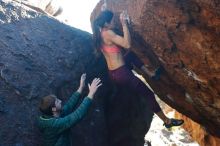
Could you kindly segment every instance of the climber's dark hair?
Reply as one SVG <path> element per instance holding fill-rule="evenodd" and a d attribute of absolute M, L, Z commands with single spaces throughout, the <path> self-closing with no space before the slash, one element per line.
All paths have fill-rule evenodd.
<path fill-rule="evenodd" d="M 99 15 L 93 22 L 92 24 L 93 38 L 94 45 L 96 49 L 96 54 L 97 56 L 100 52 L 100 50 L 102 43 L 102 39 L 100 29 L 101 31 L 101 27 L 102 29 L 106 23 L 110 23 L 113 17 L 113 12 L 109 10 L 104 10 L 106 11 L 102 11 Z"/>

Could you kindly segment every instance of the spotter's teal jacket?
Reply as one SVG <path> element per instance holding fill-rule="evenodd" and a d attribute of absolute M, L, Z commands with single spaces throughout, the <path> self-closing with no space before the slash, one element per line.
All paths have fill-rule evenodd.
<path fill-rule="evenodd" d="M 43 135 L 43 145 L 46 146 L 70 146 L 71 144 L 69 132 L 70 132 L 70 127 L 74 125 L 76 123 L 85 115 L 87 111 L 89 106 L 91 105 L 91 102 L 92 100 L 86 96 L 78 108 L 74 111 L 73 110 L 77 103 L 79 99 L 81 93 L 75 92 L 70 98 L 69 100 L 64 106 L 61 113 L 61 117 L 58 118 L 45 116 L 40 116 L 38 120 L 38 126 Z"/>

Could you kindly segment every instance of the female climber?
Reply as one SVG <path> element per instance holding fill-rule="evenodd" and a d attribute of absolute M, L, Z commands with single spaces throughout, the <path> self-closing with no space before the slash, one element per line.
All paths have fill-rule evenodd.
<path fill-rule="evenodd" d="M 166 116 L 161 109 L 155 98 L 154 93 L 139 79 L 126 67 L 121 50 L 122 47 L 129 50 L 131 43 L 130 33 L 128 27 L 126 18 L 128 17 L 123 11 L 120 15 L 120 21 L 122 26 L 123 32 L 123 36 L 117 35 L 111 28 L 111 21 L 113 17 L 113 12 L 109 11 L 110 10 L 106 10 L 101 12 L 97 18 L 94 21 L 92 25 L 93 34 L 93 38 L 97 53 L 102 53 L 106 60 L 111 80 L 119 87 L 125 87 L 129 89 L 127 90 L 136 93 L 142 97 L 146 97 L 148 104 L 154 113 L 163 121 L 166 128 L 170 128 L 174 126 L 181 126 L 184 122 L 183 120 L 175 119 L 166 117 Z"/>

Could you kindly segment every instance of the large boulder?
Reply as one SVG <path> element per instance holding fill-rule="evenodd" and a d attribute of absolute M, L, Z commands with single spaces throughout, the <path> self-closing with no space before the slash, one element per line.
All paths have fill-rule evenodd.
<path fill-rule="evenodd" d="M 202 125 L 207 132 L 215 136 L 220 137 L 220 61 L 220 53 L 220 2 L 215 0 L 140 0 L 109 0 L 106 1 L 107 7 L 115 13 L 114 23 L 120 26 L 118 18 L 119 13 L 126 9 L 131 19 L 130 29 L 132 37 L 132 50 L 147 64 L 155 68 L 161 65 L 164 69 L 161 80 L 157 81 L 152 81 L 146 75 L 145 78 L 158 96 L 168 104 L 183 114 Z M 91 16 L 91 22 L 99 14 L 104 1 L 102 0 L 96 7 Z"/>
<path fill-rule="evenodd" d="M 77 87 L 79 84 L 80 75 L 85 72 L 87 73 L 88 81 L 95 77 L 100 76 L 105 73 L 105 66 L 104 61 L 96 60 L 92 54 L 93 50 L 91 39 L 91 34 L 63 24 L 53 18 L 37 13 L 26 7 L 20 7 L 20 4 L 14 3 L 13 4 L 2 1 L 0 3 L 0 21 L 1 25 L 0 32 L 0 69 L 1 73 L 0 82 L 0 105 L 1 109 L 0 114 L 0 120 L 1 124 L 0 133 L 0 145 L 4 146 L 8 145 L 31 146 L 41 145 L 40 134 L 36 126 L 36 118 L 39 116 L 38 111 L 38 106 L 40 98 L 49 94 L 56 94 L 57 96 L 65 101 Z M 103 96 L 95 100 L 88 118 L 91 123 L 92 119 L 98 126 L 91 125 L 85 120 L 87 129 L 95 131 L 95 129 L 100 132 L 94 132 L 94 136 L 100 136 L 99 140 L 91 142 L 101 146 L 106 143 L 106 135 L 98 129 L 105 129 L 104 116 L 101 100 L 106 96 L 102 92 Z M 83 138 L 92 137 L 88 134 L 84 134 Z M 81 145 L 83 145 L 79 141 L 75 140 Z M 98 108 L 100 112 L 95 112 Z"/>
<path fill-rule="evenodd" d="M 149 129 L 152 118 L 152 113 L 148 111 L 147 106 L 140 100 L 134 100 L 133 96 L 130 97 L 126 95 L 123 98 L 112 96 L 112 86 L 109 81 L 105 62 L 103 58 L 95 58 L 91 34 L 63 24 L 53 18 L 34 11 L 24 5 L 14 2 L 8 2 L 5 0 L 0 2 L 0 91 L 0 146 L 31 146 L 42 145 L 40 133 L 37 128 L 36 123 L 36 119 L 39 115 L 38 108 L 38 104 L 41 97 L 50 94 L 55 94 L 61 99 L 66 101 L 73 91 L 77 89 L 80 77 L 82 73 L 87 73 L 87 82 L 91 82 L 94 77 L 101 77 L 103 85 L 99 90 L 86 117 L 72 128 L 72 139 L 74 145 L 85 146 L 109 146 L 109 140 L 112 140 L 112 146 L 127 143 L 133 144 L 132 146 L 144 145 L 144 135 Z M 85 96 L 87 91 L 82 94 Z"/>

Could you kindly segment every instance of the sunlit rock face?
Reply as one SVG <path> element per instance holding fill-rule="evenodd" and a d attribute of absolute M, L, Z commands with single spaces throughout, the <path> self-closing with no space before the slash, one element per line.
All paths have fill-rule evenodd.
<path fill-rule="evenodd" d="M 184 121 L 187 123 L 183 125 L 183 128 L 188 131 L 188 132 L 192 137 L 192 138 L 198 142 L 200 146 L 219 146 L 220 142 L 220 138 L 218 138 L 209 134 L 204 128 L 204 127 L 193 121 L 189 118 L 183 115 L 178 112 L 175 112 L 175 117 L 179 118 L 184 119 Z"/>
<path fill-rule="evenodd" d="M 38 11 L 44 12 L 53 16 L 57 16 L 61 14 L 63 10 L 61 6 L 60 7 L 61 1 L 59 0 L 25 0 L 21 1 L 17 0 L 13 0 L 19 2 L 21 6 L 22 5 L 25 5 L 30 7 Z"/>
<path fill-rule="evenodd" d="M 126 10 L 130 16 L 131 20 L 130 29 L 132 37 L 132 48 L 143 61 L 154 68 L 161 66 L 165 69 L 159 81 L 153 81 L 146 77 L 150 85 L 161 99 L 177 110 L 203 126 L 209 134 L 220 137 L 220 58 L 219 60 L 220 54 L 220 2 L 215 0 L 145 0 L 107 0 L 107 8 L 113 11 L 116 15 L 115 19 L 115 24 L 120 24 L 118 20 L 118 14 L 124 10 Z M 101 1 L 93 12 L 91 18 L 92 21 L 100 12 L 103 1 Z"/>
<path fill-rule="evenodd" d="M 91 34 L 66 25 L 50 17 L 34 11 L 30 8 L 15 2 L 9 2 L 4 0 L 0 2 L 0 99 L 0 146 L 37 146 L 42 145 L 42 138 L 37 128 L 36 121 L 39 115 L 38 105 L 41 97 L 50 94 L 55 94 L 65 102 L 68 98 L 79 85 L 80 77 L 82 73 L 87 73 L 87 77 L 86 84 L 91 81 L 94 77 L 100 77 L 103 84 L 99 89 L 93 102 L 92 106 L 86 116 L 77 124 L 72 127 L 72 143 L 76 146 L 137 146 L 144 145 L 144 136 L 149 129 L 152 118 L 152 114 L 146 106 L 145 98 L 141 98 L 135 99 L 136 95 L 131 96 L 125 89 L 120 91 L 120 95 L 113 96 L 112 84 L 109 82 L 106 65 L 103 58 L 95 58 Z M 82 94 L 85 96 L 88 89 Z M 125 92 L 121 98 L 121 92 Z"/>

